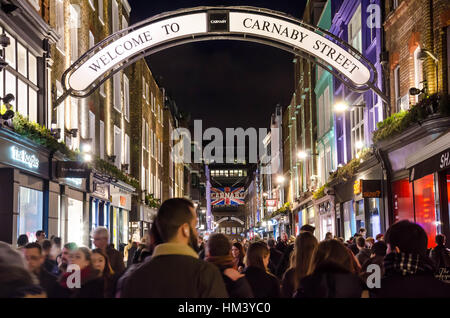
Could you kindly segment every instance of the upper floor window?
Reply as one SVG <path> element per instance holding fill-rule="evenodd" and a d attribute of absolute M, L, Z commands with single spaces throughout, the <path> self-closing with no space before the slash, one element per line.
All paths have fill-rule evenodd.
<path fill-rule="evenodd" d="M 98 0 L 98 16 L 101 23 L 104 24 L 104 11 L 103 0 Z"/>
<path fill-rule="evenodd" d="M 118 5 L 116 1 L 117 0 L 111 0 L 112 6 L 112 31 L 113 33 L 119 31 L 119 18 Z"/>
<path fill-rule="evenodd" d="M 415 87 L 419 89 L 423 89 L 424 85 L 423 84 L 424 79 L 423 78 L 423 60 L 420 59 L 419 56 L 421 49 L 419 45 L 414 52 L 414 63 Z M 419 100 L 418 101 L 419 96 L 417 95 L 416 94 L 415 99 L 416 104 Z"/>
<path fill-rule="evenodd" d="M 129 80 L 127 76 L 125 74 L 123 79 L 124 81 L 124 115 L 126 120 L 129 120 L 129 108 L 130 104 L 129 91 Z"/>
<path fill-rule="evenodd" d="M 351 144 L 352 158 L 355 158 L 358 152 L 363 149 L 365 144 L 364 127 L 364 108 L 360 107 L 354 107 L 351 111 L 350 117 L 351 127 Z M 354 103 L 357 104 L 362 104 L 363 102 L 361 99 Z"/>
<path fill-rule="evenodd" d="M 400 85 L 400 66 L 396 66 L 394 70 L 394 91 L 396 110 L 397 112 L 401 111 L 401 104 Z"/>
<path fill-rule="evenodd" d="M 353 46 L 354 48 L 360 52 L 362 52 L 362 42 L 361 21 L 361 5 L 359 5 L 348 25 L 348 40 L 349 44 Z"/>
<path fill-rule="evenodd" d="M 60 37 L 56 45 L 58 49 L 62 52 L 64 52 L 65 41 L 64 30 L 64 1 L 62 0 L 55 0 L 55 14 L 56 18 L 55 23 L 56 32 Z"/>

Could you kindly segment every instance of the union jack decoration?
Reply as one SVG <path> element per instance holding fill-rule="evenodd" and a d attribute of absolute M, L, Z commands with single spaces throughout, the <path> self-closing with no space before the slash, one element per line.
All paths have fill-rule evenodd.
<path fill-rule="evenodd" d="M 230 205 L 234 206 L 239 205 L 244 205 L 245 191 L 244 187 L 232 188 L 234 187 L 220 187 L 216 188 L 212 187 L 211 190 L 211 195 L 212 205 L 216 206 L 225 205 Z"/>

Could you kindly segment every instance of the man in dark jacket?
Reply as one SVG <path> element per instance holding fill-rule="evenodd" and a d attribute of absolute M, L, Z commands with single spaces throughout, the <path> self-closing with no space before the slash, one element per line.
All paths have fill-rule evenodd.
<path fill-rule="evenodd" d="M 365 241 L 364 237 L 360 236 L 356 239 L 356 245 L 359 251 L 356 255 L 356 257 L 361 265 L 362 265 L 369 259 L 371 254 L 369 249 L 366 248 Z"/>
<path fill-rule="evenodd" d="M 268 244 L 270 251 L 270 255 L 268 268 L 272 274 L 277 275 L 278 273 L 278 269 L 281 261 L 283 257 L 283 253 L 282 253 L 277 249 L 275 247 L 275 240 L 271 238 L 271 239 L 268 240 Z"/>
<path fill-rule="evenodd" d="M 156 246 L 151 257 L 134 270 L 123 283 L 120 298 L 224 298 L 228 297 L 224 282 L 219 271 L 216 266 L 199 259 L 196 228 L 197 218 L 194 206 L 191 201 L 180 198 L 166 200 L 159 209 L 154 224 L 156 228 L 152 233 L 153 241 Z"/>
<path fill-rule="evenodd" d="M 371 297 L 384 298 L 395 298 L 399 297 L 410 298 L 429 298 L 450 297 L 450 285 L 438 280 L 434 276 L 435 269 L 433 263 L 426 253 L 428 241 L 427 235 L 423 228 L 417 224 L 404 220 L 393 224 L 388 230 L 385 235 L 385 241 L 388 247 L 386 256 L 384 260 L 385 277 L 380 281 L 380 288 L 374 288 L 371 292 Z"/>
<path fill-rule="evenodd" d="M 433 261 L 438 271 L 441 268 L 450 268 L 450 250 L 446 248 L 445 243 L 446 245 L 446 236 L 443 234 L 438 234 L 435 239 L 436 241 L 437 246 L 431 251 L 431 258 Z"/>
<path fill-rule="evenodd" d="M 42 252 L 42 248 L 39 243 L 35 242 L 36 243 L 29 243 L 24 247 L 23 252 L 29 271 L 36 275 L 39 280 L 40 286 L 44 289 L 46 293 L 48 298 L 57 298 L 61 297 L 61 289 L 57 281 L 57 277 L 48 272 L 44 267 L 45 257 Z"/>
<path fill-rule="evenodd" d="M 111 267 L 115 273 L 119 276 L 125 271 L 125 265 L 123 259 L 123 254 L 116 250 L 113 246 L 109 245 L 109 232 L 107 228 L 103 227 L 97 227 L 93 232 L 93 241 L 95 246 L 100 249 L 108 256 Z"/>

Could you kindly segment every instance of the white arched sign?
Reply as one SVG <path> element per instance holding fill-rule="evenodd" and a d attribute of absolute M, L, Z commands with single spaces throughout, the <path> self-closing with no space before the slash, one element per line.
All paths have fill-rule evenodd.
<path fill-rule="evenodd" d="M 224 39 L 251 41 L 275 46 L 306 57 L 320 65 L 328 68 L 330 72 L 337 76 L 348 86 L 357 91 L 364 91 L 370 89 L 378 90 L 375 85 L 377 76 L 374 66 L 358 52 L 346 43 L 325 31 L 306 24 L 301 21 L 283 14 L 265 9 L 246 7 L 200 7 L 170 12 L 156 16 L 114 34 L 99 43 L 87 52 L 66 71 L 63 76 L 64 87 L 66 94 L 78 97 L 85 97 L 92 93 L 98 86 L 115 73 L 145 56 L 169 47 L 189 42 Z"/>

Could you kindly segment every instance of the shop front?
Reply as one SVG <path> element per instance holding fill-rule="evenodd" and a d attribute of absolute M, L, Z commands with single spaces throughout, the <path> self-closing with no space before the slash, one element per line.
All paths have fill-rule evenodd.
<path fill-rule="evenodd" d="M 334 201 L 334 197 L 328 195 L 320 199 L 315 200 L 315 209 L 318 213 L 319 223 L 319 228 L 317 229 L 320 239 L 323 240 L 328 232 L 333 234 L 333 236 L 336 235 L 335 228 L 335 224 Z"/>
<path fill-rule="evenodd" d="M 90 227 L 91 231 L 97 227 L 103 227 L 110 228 L 110 213 L 109 213 L 111 204 L 110 197 L 110 186 L 109 182 L 100 176 L 93 174 L 92 181 L 90 197 Z"/>
<path fill-rule="evenodd" d="M 49 154 L 47 150 L 37 145 L 22 138 L 18 135 L 12 132 L 0 128 L 0 199 L 2 203 L 2 207 L 0 210 L 0 241 L 15 244 L 20 234 L 27 234 L 29 241 L 36 241 L 35 233 L 39 230 L 45 230 L 48 234 L 48 212 Z"/>
<path fill-rule="evenodd" d="M 436 246 L 435 239 L 436 234 L 443 233 L 450 236 L 449 218 L 450 202 L 449 196 L 450 186 L 450 132 L 443 135 L 406 159 L 406 169 L 408 169 L 408 177 L 395 179 L 392 183 L 393 217 L 394 221 L 406 219 L 417 223 L 423 227 L 427 233 L 428 237 L 428 248 Z"/>
<path fill-rule="evenodd" d="M 141 203 L 138 207 L 139 208 L 138 213 L 131 212 L 130 217 L 130 235 L 132 240 L 136 242 L 141 242 L 144 238 L 147 239 L 150 230 L 153 224 L 153 221 L 157 213 L 157 208 L 151 208 Z"/>
<path fill-rule="evenodd" d="M 110 226 L 111 242 L 117 249 L 128 244 L 129 239 L 131 239 L 129 229 L 129 222 L 130 218 L 132 194 L 135 190 L 134 188 L 120 181 L 117 183 L 113 183 L 110 185 L 111 197 L 110 220 Z"/>

